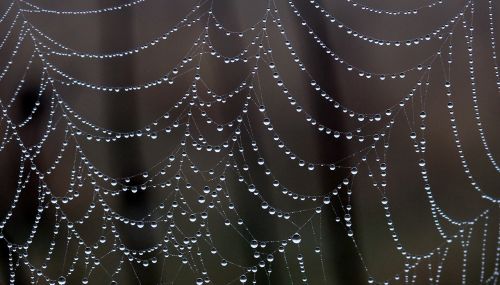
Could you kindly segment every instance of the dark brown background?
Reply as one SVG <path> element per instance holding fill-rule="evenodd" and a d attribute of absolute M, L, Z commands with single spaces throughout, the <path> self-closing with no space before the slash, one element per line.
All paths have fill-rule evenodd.
<path fill-rule="evenodd" d="M 379 194 L 370 187 L 368 178 L 363 174 L 356 178 L 353 188 L 354 226 L 358 245 L 355 249 L 340 225 L 335 223 L 332 213 L 324 213 L 323 253 L 328 284 L 360 284 L 368 278 L 360 263 L 358 251 L 362 254 L 371 274 L 379 280 L 385 280 L 402 271 L 404 261 L 398 253 L 387 229 Z M 90 52 L 110 52 L 127 49 L 148 41 L 170 29 L 195 4 L 192 0 L 150 1 L 122 11 L 89 16 L 61 16 L 50 14 L 28 14 L 29 22 L 67 46 Z M 427 101 L 427 127 L 428 167 L 434 195 L 443 211 L 457 219 L 470 219 L 486 208 L 492 208 L 487 249 L 487 275 L 492 274 L 498 228 L 498 212 L 496 206 L 487 203 L 472 189 L 459 162 L 450 127 L 440 68 L 436 63 L 432 76 L 432 84 Z M 285 1 L 276 0 L 283 23 L 297 52 L 316 81 L 344 105 L 361 112 L 381 112 L 400 101 L 416 81 L 416 76 L 407 76 L 406 80 L 381 80 L 360 78 L 327 56 L 301 27 Z M 392 134 L 387 158 L 389 167 L 388 188 L 393 220 L 406 248 L 417 254 L 427 252 L 443 243 L 436 231 L 417 166 L 418 156 L 414 153 L 406 119 L 398 115 Z M 187 79 L 173 85 L 134 93 L 105 95 L 83 88 L 61 88 L 62 98 L 89 121 L 112 130 L 131 130 L 139 128 L 156 118 L 181 96 L 189 83 Z M 199 24 L 150 49 L 124 59 L 102 60 L 84 60 L 53 57 L 52 61 L 64 71 L 84 80 L 105 85 L 121 85 L 145 82 L 157 78 L 182 58 L 200 29 Z M 436 51 L 442 41 L 434 40 L 412 47 L 378 47 L 347 35 L 328 22 L 307 1 L 297 0 L 297 7 L 326 44 L 352 64 L 374 72 L 392 72 L 416 65 Z M 335 161 L 357 151 L 360 144 L 353 142 L 335 142 L 312 129 L 293 110 L 275 85 L 268 68 L 261 68 L 260 77 L 267 107 L 277 131 L 295 152 L 312 161 Z M 463 1 L 453 0 L 411 16 L 381 16 L 362 11 L 342 1 L 321 1 L 322 5 L 334 15 L 360 32 L 380 38 L 397 40 L 423 35 L 452 18 L 464 5 Z M 493 196 L 498 195 L 498 175 L 491 166 L 481 145 L 473 114 L 463 27 L 455 32 L 452 77 L 458 125 L 465 153 L 474 174 L 484 190 Z M 128 176 L 148 168 L 169 152 L 179 142 L 174 137 L 155 140 L 133 140 L 117 143 L 80 142 L 93 163 L 110 176 Z M 499 94 L 496 89 L 489 37 L 486 1 L 476 1 L 475 54 L 479 102 L 483 124 L 492 153 L 499 154 L 498 113 Z M 351 122 L 312 92 L 307 79 L 298 71 L 273 24 L 269 23 L 269 34 L 276 62 L 289 88 L 303 107 L 326 125 L 341 129 L 353 129 Z M 255 133 L 272 171 L 296 191 L 305 194 L 327 193 L 339 182 L 340 176 L 328 172 L 306 173 L 283 156 L 272 143 L 271 139 L 255 114 Z M 278 239 L 286 237 L 292 228 L 263 214 L 244 189 L 235 186 L 232 197 L 248 225 L 263 239 Z M 264 14 L 267 1 L 215 0 L 213 9 L 220 21 L 233 30 L 247 29 Z M 252 66 L 243 64 L 226 65 L 210 57 L 203 57 L 201 75 L 213 89 L 222 92 L 232 89 L 248 72 Z M 36 181 L 24 190 L 14 217 L 3 232 L 10 240 L 20 242 L 26 239 L 36 207 Z M 20 149 L 12 142 L 0 155 L 1 218 L 5 214 L 14 194 L 20 155 Z M 126 266 L 117 281 L 121 284 L 137 284 L 139 278 L 145 285 L 163 281 L 171 282 L 179 264 L 173 262 L 162 269 L 156 266 L 145 270 L 137 268 L 137 276 Z M 123 215 L 137 218 L 143 216 L 149 206 L 157 204 L 159 196 L 154 193 L 125 195 L 113 202 Z M 27 115 L 33 104 L 40 77 L 40 63 L 36 59 L 26 88 L 9 114 L 19 120 Z M 221 234 L 220 250 L 244 264 L 252 260 L 248 245 L 214 223 L 212 232 Z M 10 98 L 33 46 L 29 39 L 23 46 L 11 72 L 0 84 L 2 101 Z M 315 236 L 304 234 L 302 241 L 310 285 L 323 283 L 321 267 L 313 252 Z M 481 221 L 474 229 L 468 265 L 468 284 L 478 284 L 482 225 Z M 48 97 L 42 97 L 42 106 L 34 121 L 20 132 L 27 145 L 36 142 L 46 123 L 48 112 Z M 461 271 L 461 248 L 454 242 L 444 269 L 442 284 L 459 284 Z M 91 9 L 113 6 L 117 1 L 36 1 L 43 7 L 68 10 Z M 156 232 L 125 227 L 121 230 L 131 247 L 144 248 L 163 238 Z M 227 37 L 214 30 L 212 37 L 218 48 L 228 54 L 234 54 L 249 42 L 245 38 Z M 72 154 L 47 181 L 55 193 L 64 193 Z M 38 162 L 43 169 L 53 161 L 62 138 L 62 131 L 57 131 L 44 149 Z M 369 1 L 368 5 L 390 10 L 417 7 L 425 3 L 421 1 Z M 48 269 L 54 279 L 60 275 L 65 242 L 60 239 L 60 248 Z M 213 271 L 209 272 L 215 284 L 225 284 L 242 273 L 238 271 Z M 282 263 L 276 262 L 270 284 L 289 284 L 288 274 Z M 1 241 L 0 284 L 8 282 L 6 243 Z M 100 214 L 95 214 L 95 222 L 78 229 L 91 240 L 97 240 Z M 89 196 L 82 191 L 81 201 L 64 210 L 77 216 L 88 206 Z M 103 271 L 95 270 L 90 284 L 108 284 L 111 280 Z M 177 280 L 178 284 L 192 284 L 197 276 L 184 269 Z M 226 107 L 211 114 L 221 120 L 229 120 L 235 112 Z M 284 207 L 293 208 L 301 204 L 290 204 L 278 195 L 268 195 L 268 199 Z M 36 264 L 48 245 L 41 242 L 31 256 Z M 13 42 L 9 42 L 0 52 L 2 66 L 7 61 Z M 421 266 L 416 283 L 428 284 L 426 266 Z M 18 271 L 17 281 L 21 284 L 29 281 L 25 268 Z M 51 237 L 49 219 L 39 234 L 47 239 Z M 68 284 L 79 284 L 81 271 L 77 269 Z M 215 159 L 199 153 L 197 158 L 207 165 Z M 264 176 L 255 173 L 257 181 L 272 188 Z M 299 279 L 295 260 L 291 260 L 294 279 Z M 8 18 L 1 26 L 3 36 L 8 26 Z M 259 284 L 269 282 L 259 274 Z M 2 12 L 8 6 L 5 0 L 1 4 Z M 229 107 L 236 110 L 239 103 L 235 102 Z"/>

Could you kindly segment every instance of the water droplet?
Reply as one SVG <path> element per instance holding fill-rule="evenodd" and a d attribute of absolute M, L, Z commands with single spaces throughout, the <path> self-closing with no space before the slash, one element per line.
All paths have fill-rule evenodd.
<path fill-rule="evenodd" d="M 350 214 L 345 214 L 344 218 L 346 222 L 347 221 L 350 221 L 351 219 L 351 218 Z"/>
<path fill-rule="evenodd" d="M 325 198 L 324 196 L 323 203 L 326 204 L 330 204 L 331 200 L 330 197 L 326 196 Z"/>
<path fill-rule="evenodd" d="M 352 167 L 351 169 L 351 173 L 352 175 L 356 175 L 358 173 L 358 169 L 356 167 Z"/>
<path fill-rule="evenodd" d="M 301 238 L 300 234 L 296 233 L 291 237 L 293 238 L 291 238 L 293 243 L 298 244 L 301 242 Z"/>
<path fill-rule="evenodd" d="M 267 257 L 267 261 L 269 262 L 273 262 L 274 260 L 274 256 L 272 254 L 268 254 Z"/>
<path fill-rule="evenodd" d="M 248 188 L 249 192 L 254 193 L 256 189 L 255 185 L 254 184 L 250 184 Z"/>
<path fill-rule="evenodd" d="M 189 218 L 189 221 L 194 222 L 196 221 L 196 215 L 195 214 L 191 214 Z"/>
<path fill-rule="evenodd" d="M 240 278 L 240 282 L 242 283 L 246 283 L 247 281 L 247 276 L 245 275 L 241 275 Z"/>

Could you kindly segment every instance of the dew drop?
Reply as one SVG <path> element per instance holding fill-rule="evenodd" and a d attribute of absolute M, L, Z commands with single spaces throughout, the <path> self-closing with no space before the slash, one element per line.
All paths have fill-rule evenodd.
<path fill-rule="evenodd" d="M 240 282 L 242 283 L 246 283 L 247 281 L 247 276 L 245 275 L 241 275 L 240 278 Z"/>
<path fill-rule="evenodd" d="M 298 244 L 301 242 L 301 238 L 300 234 L 296 233 L 291 237 L 293 238 L 291 238 L 293 243 Z"/>

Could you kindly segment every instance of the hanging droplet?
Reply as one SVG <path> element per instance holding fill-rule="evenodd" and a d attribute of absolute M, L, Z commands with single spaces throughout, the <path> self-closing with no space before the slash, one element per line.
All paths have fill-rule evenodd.
<path fill-rule="evenodd" d="M 344 217 L 345 221 L 350 221 L 351 219 L 351 218 L 350 214 L 345 214 Z"/>
<path fill-rule="evenodd" d="M 249 192 L 254 193 L 256 189 L 256 188 L 254 184 L 250 184 L 248 187 Z"/>
<path fill-rule="evenodd" d="M 351 173 L 352 175 L 356 175 L 358 173 L 358 169 L 356 167 L 352 167 L 351 169 Z"/>
<path fill-rule="evenodd" d="M 261 207 L 262 209 L 266 209 L 270 206 L 269 205 L 268 203 L 264 201 L 264 202 L 261 203 Z"/>
<path fill-rule="evenodd" d="M 195 222 L 196 220 L 196 215 L 195 214 L 191 214 L 189 218 L 190 223 L 191 222 Z"/>
<path fill-rule="evenodd" d="M 293 243 L 298 244 L 301 242 L 301 238 L 300 234 L 296 233 L 292 236 L 292 238 L 291 239 Z"/>
<path fill-rule="evenodd" d="M 382 205 L 387 205 L 388 203 L 388 199 L 385 197 L 383 197 L 381 201 Z"/>

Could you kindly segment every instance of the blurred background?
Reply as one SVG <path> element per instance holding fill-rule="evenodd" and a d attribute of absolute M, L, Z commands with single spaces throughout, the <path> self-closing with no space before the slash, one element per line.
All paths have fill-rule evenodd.
<path fill-rule="evenodd" d="M 461 148 L 475 180 L 487 196 L 498 197 L 499 176 L 486 154 L 475 117 L 466 36 L 471 32 L 461 21 L 474 26 L 473 61 L 481 123 L 492 155 L 500 153 L 498 125 L 499 81 L 495 74 L 497 48 L 490 36 L 489 1 L 360 1 L 364 5 L 386 11 L 407 11 L 435 3 L 414 13 L 397 15 L 369 11 L 349 0 L 320 1 L 148 0 L 110 12 L 99 10 L 124 4 L 120 1 L 13 1 L 0 2 L 0 11 L 7 11 L 1 23 L 0 66 L 9 68 L 0 79 L 2 106 L 0 168 L 0 216 L 3 222 L 0 258 L 0 284 L 45 284 L 64 275 L 66 284 L 80 284 L 85 277 L 93 284 L 196 284 L 196 279 L 209 276 L 212 284 L 239 284 L 242 273 L 258 284 L 299 284 L 306 275 L 308 284 L 365 284 L 373 278 L 377 283 L 404 284 L 497 284 L 499 257 L 498 205 L 481 197 L 464 171 L 451 126 L 445 82 L 450 81 Z M 242 148 L 245 154 L 228 161 L 226 149 L 219 153 L 195 150 L 188 139 L 187 147 L 178 148 L 184 138 L 187 98 L 182 105 L 175 105 L 187 92 L 214 102 L 206 90 L 225 95 L 247 79 L 256 66 L 252 84 L 257 91 L 245 92 L 205 108 L 193 108 L 189 129 L 204 136 L 210 145 L 219 145 L 232 136 L 235 127 L 227 126 L 220 132 L 201 115 L 204 109 L 215 122 L 233 122 L 248 101 L 243 131 L 234 152 Z M 174 124 L 178 116 L 181 126 L 167 135 L 163 130 L 156 139 L 144 136 L 106 142 L 68 133 L 68 120 L 62 113 L 73 109 L 72 122 L 93 135 L 104 129 L 122 133 L 142 129 L 169 111 L 171 116 L 155 128 Z M 296 112 L 268 66 L 272 60 L 284 85 L 304 111 L 327 128 L 343 132 L 382 133 L 390 123 L 390 132 L 367 154 L 374 140 L 334 139 L 306 121 L 305 112 Z M 108 92 L 75 84 L 55 71 L 60 70 L 72 78 L 99 86 L 132 86 L 158 80 L 185 59 L 184 68 L 174 82 L 134 91 Z M 263 199 L 276 208 L 294 213 L 288 221 L 261 208 L 261 200 L 248 191 L 248 186 L 238 181 L 239 172 L 222 169 L 227 161 L 241 169 L 249 165 L 248 175 Z M 181 204 L 167 223 L 141 228 L 114 219 L 103 205 L 131 220 L 161 219 L 156 207 L 164 202 L 168 211 L 174 201 Z M 279 148 L 262 120 L 268 116 L 276 133 L 291 151 L 305 161 L 338 165 L 334 172 L 323 166 L 309 172 Z M 212 236 L 202 238 L 181 256 L 170 240 L 168 258 L 162 250 L 146 251 L 170 237 L 194 237 L 199 230 Z M 167 183 L 166 188 L 154 187 L 112 195 L 96 194 L 94 182 L 112 188 L 102 175 L 123 182 L 129 189 L 143 185 Z M 331 204 L 285 196 L 271 184 L 276 179 L 299 197 L 322 196 L 336 190 L 347 176 L 348 181 Z M 45 53 L 43 64 L 39 51 L 49 51 L 42 43 L 56 51 L 106 54 L 138 48 L 140 52 L 114 58 L 86 58 Z M 410 132 L 417 132 L 417 142 L 425 137 L 426 172 L 434 200 L 430 203 L 418 162 L 423 154 L 416 152 Z M 324 44 L 348 64 L 374 74 L 396 74 L 411 69 L 400 79 L 359 76 L 326 52 Z M 144 177 L 144 170 L 160 170 L 173 152 L 176 156 L 165 176 L 183 173 L 181 180 Z M 339 22 L 369 37 L 393 41 L 404 40 L 401 46 L 380 45 L 351 36 Z M 434 201 L 439 212 L 456 221 L 474 221 L 459 226 L 439 217 L 440 227 L 450 236 L 457 235 L 449 245 L 436 229 Z M 431 259 L 407 260 L 398 249 L 387 221 L 392 221 L 404 250 L 417 256 L 433 252 Z M 146 250 L 140 258 L 158 258 L 147 266 L 125 259 L 120 244 L 132 250 Z M 178 25 L 199 4 L 191 19 L 200 19 L 147 48 L 141 48 Z M 214 190 L 219 183 L 224 190 L 201 206 L 196 199 L 206 185 Z M 404 41 L 425 36 L 461 14 L 449 27 L 417 45 L 406 45 Z M 248 61 L 227 62 L 208 53 L 213 49 L 232 58 L 248 48 Z M 202 213 L 210 200 L 222 211 L 208 210 L 208 221 L 189 222 L 190 213 Z M 208 23 L 210 43 L 206 43 L 202 57 L 192 48 Z M 349 110 L 365 114 L 382 114 L 382 121 L 362 122 L 349 116 Z M 302 237 L 299 247 L 289 241 L 284 254 L 277 251 L 280 240 L 286 240 L 298 231 Z M 256 273 L 246 272 L 273 251 L 275 259 Z M 343 107 L 337 108 L 313 89 L 311 79 Z M 256 259 L 249 242 L 254 239 L 269 242 Z M 86 220 L 73 228 L 81 235 L 77 239 L 61 216 L 62 211 L 70 220 Z M 94 265 L 77 240 L 83 240 L 101 264 Z M 26 147 L 44 143 L 29 150 L 33 163 L 29 163 L 19 142 Z M 353 238 L 349 237 L 344 214 L 350 212 Z M 497 6 L 493 1 L 493 28 L 499 30 Z M 196 73 L 201 77 L 197 92 L 189 92 Z M 55 13 L 49 11 L 100 11 L 91 14 Z M 30 240 L 25 258 L 22 249 L 12 250 L 12 244 L 25 245 Z M 389 202 L 391 215 L 388 219 L 382 204 L 384 196 Z M 45 206 L 32 238 L 38 207 Z M 268 12 L 280 18 L 280 28 L 270 15 L 263 25 L 262 21 Z M 229 30 L 237 32 L 228 34 L 217 27 L 214 17 Z M 199 165 L 204 175 L 192 173 L 190 163 Z M 387 164 L 387 177 L 379 176 L 381 162 Z M 45 173 L 43 179 L 30 169 L 32 164 Z M 297 255 L 302 254 L 306 273 L 301 272 Z M 175 221 L 175 234 L 167 234 L 170 221 Z M 307 72 L 302 72 L 294 57 L 299 57 Z M 82 168 L 81 176 L 75 186 L 70 184 Z M 333 24 L 320 9 L 338 19 Z M 229 266 L 221 267 L 221 256 L 230 261 Z M 27 117 L 30 121 L 11 130 L 11 123 L 20 125 Z M 350 167 L 357 166 L 359 173 L 352 177 Z M 97 131 L 77 119 L 101 127 Z M 453 63 L 447 64 L 451 44 Z M 264 24 L 267 37 L 259 37 Z M 97 206 L 85 217 L 92 202 Z M 415 96 L 404 100 L 415 87 Z M 264 158 L 265 166 L 258 165 L 258 158 Z M 29 29 L 21 45 L 17 41 Z M 419 63 L 425 67 L 422 71 L 414 69 Z M 387 109 L 395 110 L 390 116 L 384 115 Z M 181 158 L 185 150 L 191 161 Z M 50 197 L 58 197 L 57 203 L 50 203 Z M 416 82 L 430 83 L 425 89 Z M 288 47 L 281 28 L 293 48 Z M 55 126 L 45 137 L 48 125 Z M 41 267 L 45 277 L 36 276 Z M 75 197 L 63 204 L 63 197 Z M 308 28 L 322 41 L 318 43 Z M 226 179 L 217 181 L 223 171 Z M 323 205 L 320 215 L 314 209 Z M 258 109 L 265 104 L 265 115 Z M 47 76 L 56 80 L 47 84 Z M 475 14 L 471 23 L 471 6 Z M 209 252 L 215 245 L 217 254 Z M 264 174 L 267 167 L 273 175 Z"/>

